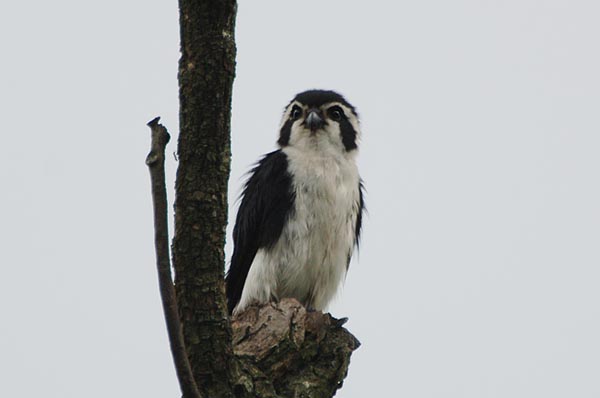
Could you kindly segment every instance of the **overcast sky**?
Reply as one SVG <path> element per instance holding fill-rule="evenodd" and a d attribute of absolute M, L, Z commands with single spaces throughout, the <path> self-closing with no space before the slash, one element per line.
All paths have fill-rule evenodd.
<path fill-rule="evenodd" d="M 331 309 L 362 342 L 339 397 L 549 398 L 600 397 L 600 3 L 591 0 L 425 1 L 302 1 L 240 1 L 237 28 L 238 60 L 233 105 L 231 200 L 239 194 L 243 173 L 264 153 L 274 149 L 282 109 L 297 92 L 310 88 L 336 89 L 356 106 L 362 118 L 363 134 L 359 165 L 367 190 L 368 209 L 360 255 L 353 262 L 343 291 Z M 0 219 L 3 276 L 0 280 L 0 397 L 179 397 L 160 305 L 155 272 L 149 175 L 143 161 L 150 145 L 146 122 L 158 114 L 175 137 L 178 129 L 177 103 L 178 15 L 176 2 L 60 1 L 4 2 L 0 6 L 0 111 L 2 123 Z M 168 157 L 170 187 L 177 163 Z M 167 150 L 176 151 L 174 139 Z"/>

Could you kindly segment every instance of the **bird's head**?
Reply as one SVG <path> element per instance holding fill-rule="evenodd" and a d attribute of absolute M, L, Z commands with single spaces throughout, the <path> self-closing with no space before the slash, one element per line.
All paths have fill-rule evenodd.
<path fill-rule="evenodd" d="M 360 129 L 358 117 L 354 107 L 339 94 L 333 91 L 323 90 L 310 90 L 297 94 L 285 109 L 282 119 L 278 144 L 282 147 L 295 147 L 300 149 L 324 147 L 328 147 L 347 152 L 355 151 L 360 137 Z"/>

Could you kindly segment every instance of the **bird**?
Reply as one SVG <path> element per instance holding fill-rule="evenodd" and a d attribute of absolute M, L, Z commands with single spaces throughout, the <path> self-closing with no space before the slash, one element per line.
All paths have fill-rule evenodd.
<path fill-rule="evenodd" d="M 286 298 L 296 298 L 307 310 L 324 311 L 335 296 L 346 275 L 352 255 L 359 244 L 364 210 L 364 188 L 356 162 L 361 131 L 357 111 L 342 95 L 334 91 L 313 89 L 297 94 L 284 109 L 277 142 L 279 148 L 263 156 L 251 170 L 244 185 L 233 232 L 233 253 L 225 280 L 226 294 L 229 314 L 237 315 L 252 304 L 264 304 Z"/>

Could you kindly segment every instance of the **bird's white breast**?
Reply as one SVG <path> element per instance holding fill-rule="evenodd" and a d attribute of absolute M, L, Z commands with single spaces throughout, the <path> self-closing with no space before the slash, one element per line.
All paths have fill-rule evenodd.
<path fill-rule="evenodd" d="M 288 297 L 295 297 L 306 306 L 318 310 L 324 310 L 335 294 L 346 273 L 349 258 L 354 248 L 357 216 L 359 211 L 359 176 L 355 160 L 356 150 L 350 153 L 327 149 L 309 150 L 286 147 L 282 150 L 288 157 L 288 171 L 292 178 L 292 188 L 295 194 L 294 205 L 280 237 L 272 248 L 259 250 L 250 268 L 237 311 L 256 301 L 261 302 Z"/>

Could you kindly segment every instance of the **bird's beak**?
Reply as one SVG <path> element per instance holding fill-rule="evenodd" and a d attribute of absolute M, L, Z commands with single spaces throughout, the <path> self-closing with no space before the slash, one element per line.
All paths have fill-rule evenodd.
<path fill-rule="evenodd" d="M 323 127 L 325 123 L 324 122 L 323 118 L 322 118 L 320 110 L 313 108 L 308 110 L 308 114 L 305 120 L 305 123 L 306 127 L 310 129 L 313 133 L 317 130 Z"/>

